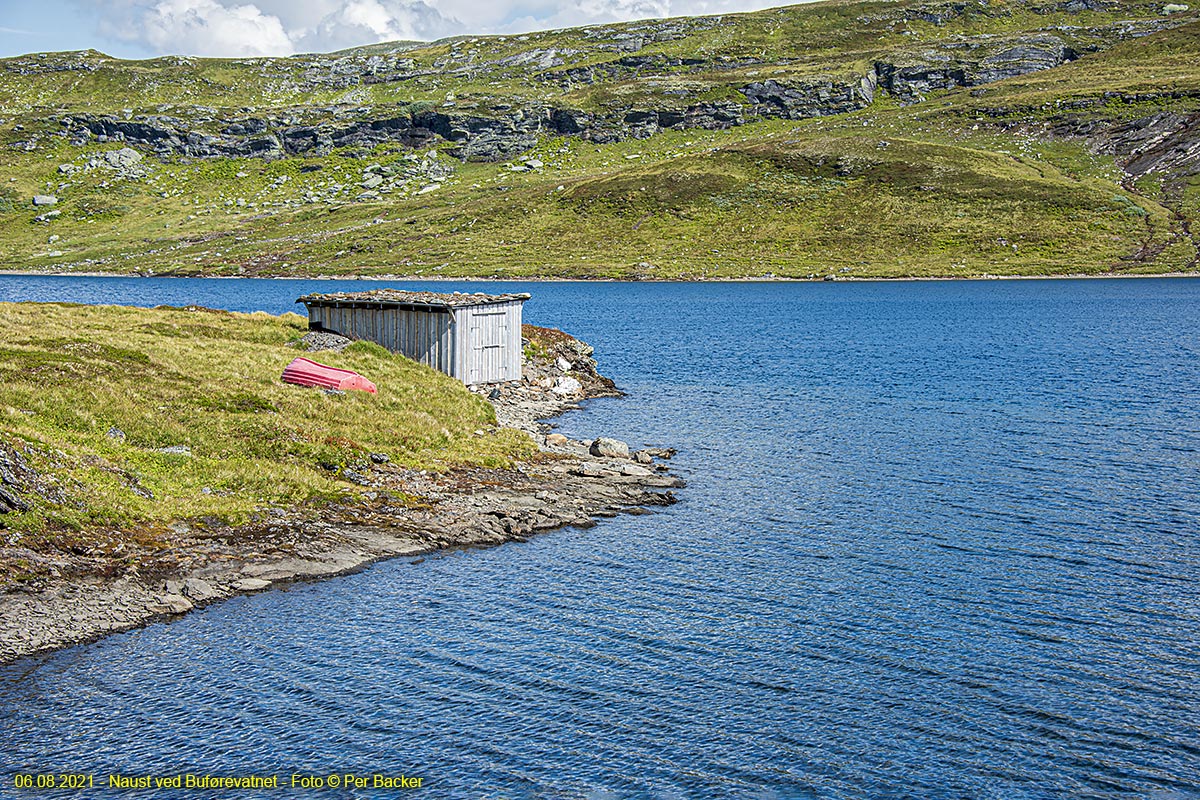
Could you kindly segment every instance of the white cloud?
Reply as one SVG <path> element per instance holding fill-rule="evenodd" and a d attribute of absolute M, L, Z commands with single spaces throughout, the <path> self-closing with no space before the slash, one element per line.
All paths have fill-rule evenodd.
<path fill-rule="evenodd" d="M 158 53 L 214 56 L 285 55 L 297 52 L 322 52 L 392 40 L 431 40 L 448 36 L 525 33 L 538 30 L 661 17 L 725 13 L 754 10 L 777 4 L 769 0 L 502 0 L 483 3 L 478 0 L 73 0 L 102 14 L 101 33 L 128 42 L 135 42 Z"/>
<path fill-rule="evenodd" d="M 264 14 L 255 4 L 225 6 L 214 0 L 161 0 L 141 14 L 137 31 L 139 37 L 158 51 L 188 55 L 227 56 L 287 55 L 294 51 L 291 41 L 278 17 Z"/>
<path fill-rule="evenodd" d="M 304 25 L 305 20 L 298 20 L 302 26 L 292 30 L 292 35 L 299 48 L 309 51 L 326 51 L 379 42 L 401 40 L 431 40 L 461 32 L 463 25 L 459 21 L 445 16 L 435 8 L 420 0 L 343 0 L 311 25 Z"/>

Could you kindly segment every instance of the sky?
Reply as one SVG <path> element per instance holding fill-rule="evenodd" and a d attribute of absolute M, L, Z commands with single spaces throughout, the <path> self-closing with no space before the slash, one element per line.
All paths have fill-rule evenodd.
<path fill-rule="evenodd" d="M 431 40 L 454 35 L 506 34 L 648 18 L 713 14 L 753 10 L 786 4 L 786 0 L 0 0 L 0 57 L 47 51 L 95 49 L 116 57 L 137 59 L 169 54 L 220 57 L 255 56 L 331 51 L 353 46 L 393 40 Z"/>

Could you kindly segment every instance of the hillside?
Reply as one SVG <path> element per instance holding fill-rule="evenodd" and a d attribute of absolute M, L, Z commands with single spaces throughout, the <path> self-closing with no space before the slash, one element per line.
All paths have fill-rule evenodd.
<path fill-rule="evenodd" d="M 1195 271 L 1200 185 L 1200 14 L 1181 5 L 1093 0 L 942 2 L 833 0 L 746 14 L 652 21 L 510 36 L 373 46 L 332 54 L 283 58 L 122 61 L 91 51 L 0 59 L 0 264 L 9 269 L 193 274 L 633 277 L 637 278 L 950 276 Z"/>

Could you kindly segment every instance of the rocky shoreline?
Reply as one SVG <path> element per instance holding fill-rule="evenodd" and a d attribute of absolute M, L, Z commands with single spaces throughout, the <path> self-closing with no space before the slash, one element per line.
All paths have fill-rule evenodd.
<path fill-rule="evenodd" d="M 463 469 L 440 473 L 404 469 L 381 460 L 355 479 L 368 488 L 361 503 L 323 509 L 318 519 L 297 510 L 272 509 L 268 518 L 240 528 L 184 530 L 182 542 L 171 555 L 170 567 L 137 574 L 61 578 L 35 590 L 0 594 L 0 663 L 89 641 L 179 615 L 235 595 L 261 591 L 290 582 L 323 578 L 353 572 L 384 558 L 415 557 L 447 548 L 490 546 L 566 526 L 591 527 L 599 518 L 642 513 L 677 502 L 672 490 L 685 485 L 661 463 L 674 453 L 669 448 L 632 451 L 614 439 L 576 441 L 552 432 L 544 419 L 576 407 L 585 398 L 619 394 L 610 382 L 596 373 L 590 347 L 553 330 L 552 344 L 528 362 L 521 383 L 479 388 L 496 407 L 498 424 L 527 431 L 540 446 L 534 457 L 509 469 Z"/>

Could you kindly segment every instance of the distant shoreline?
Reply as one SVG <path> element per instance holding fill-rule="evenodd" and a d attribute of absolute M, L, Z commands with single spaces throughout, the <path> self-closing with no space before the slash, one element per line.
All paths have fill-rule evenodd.
<path fill-rule="evenodd" d="M 1184 278 L 1200 278 L 1200 272 L 1128 273 L 1070 273 L 1041 275 L 924 276 L 872 277 L 840 276 L 814 278 L 762 277 L 678 279 L 585 278 L 541 277 L 462 277 L 406 275 L 362 275 L 358 274 L 302 276 L 188 275 L 145 275 L 136 273 L 88 272 L 49 272 L 0 269 L 0 276 L 76 278 L 193 279 L 216 280 L 258 280 L 412 282 L 448 283 L 455 282 L 480 283 L 723 283 L 831 283 L 954 282 L 1028 280 L 1083 280 Z"/>

